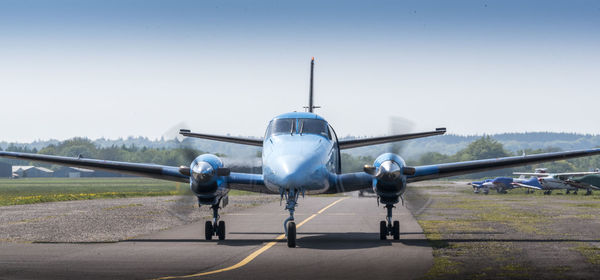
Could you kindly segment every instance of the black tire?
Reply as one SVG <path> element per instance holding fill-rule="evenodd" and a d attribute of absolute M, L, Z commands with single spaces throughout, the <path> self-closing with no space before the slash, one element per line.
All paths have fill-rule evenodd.
<path fill-rule="evenodd" d="M 225 240 L 226 232 L 225 222 L 223 221 L 218 222 L 217 233 L 219 240 Z"/>
<path fill-rule="evenodd" d="M 287 244 L 289 248 L 295 248 L 296 246 L 296 226 L 295 222 L 289 222 L 287 226 L 288 231 L 287 240 Z"/>
<path fill-rule="evenodd" d="M 387 225 L 385 221 L 380 221 L 380 239 L 382 240 L 386 240 L 387 235 L 388 231 L 387 229 Z"/>
<path fill-rule="evenodd" d="M 212 236 L 214 235 L 214 229 L 212 223 L 213 222 L 207 221 L 205 223 L 205 239 L 208 240 L 212 240 Z"/>
<path fill-rule="evenodd" d="M 393 239 L 395 240 L 399 240 L 400 234 L 400 226 L 399 221 L 394 221 L 393 224 Z"/>

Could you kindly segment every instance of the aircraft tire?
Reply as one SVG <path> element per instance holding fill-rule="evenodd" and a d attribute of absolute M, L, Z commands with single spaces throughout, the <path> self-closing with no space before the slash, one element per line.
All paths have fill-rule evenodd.
<path fill-rule="evenodd" d="M 205 239 L 208 240 L 212 240 L 212 236 L 214 235 L 214 229 L 212 223 L 213 222 L 207 221 L 205 223 Z"/>
<path fill-rule="evenodd" d="M 380 221 L 380 240 L 386 240 L 387 235 L 388 231 L 387 229 L 387 225 L 385 221 Z"/>
<path fill-rule="evenodd" d="M 218 222 L 217 233 L 219 240 L 225 240 L 226 234 L 226 229 L 225 222 L 223 221 Z"/>
<path fill-rule="evenodd" d="M 289 222 L 287 226 L 288 231 L 287 232 L 287 244 L 289 248 L 295 248 L 296 246 L 296 226 L 295 222 Z"/>
<path fill-rule="evenodd" d="M 399 240 L 400 234 L 400 226 L 399 221 L 394 221 L 393 224 L 393 239 L 395 240 Z"/>

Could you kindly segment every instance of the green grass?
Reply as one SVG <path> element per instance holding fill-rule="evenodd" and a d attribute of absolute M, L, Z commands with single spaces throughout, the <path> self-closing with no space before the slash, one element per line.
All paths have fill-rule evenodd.
<path fill-rule="evenodd" d="M 179 195 L 190 191 L 187 183 L 180 183 L 144 178 L 27 178 L 23 179 L 0 179 L 0 206 L 17 205 L 50 202 L 78 200 L 117 198 L 138 197 Z M 253 193 L 245 191 L 232 190 L 229 195 L 233 196 L 252 195 Z"/>
<path fill-rule="evenodd" d="M 585 257 L 587 262 L 594 265 L 600 265 L 600 248 L 584 243 L 583 243 L 578 246 L 574 247 L 573 250 L 575 250 Z"/>
<path fill-rule="evenodd" d="M 185 184 L 180 184 L 165 181 L 141 178 L 29 178 L 25 179 L 0 179 L 0 206 L 62 201 L 95 199 L 104 198 L 119 198 L 132 197 L 176 195 L 182 193 Z"/>

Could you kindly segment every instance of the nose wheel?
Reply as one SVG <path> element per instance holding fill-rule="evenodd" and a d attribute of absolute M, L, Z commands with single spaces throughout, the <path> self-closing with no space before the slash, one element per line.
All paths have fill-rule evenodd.
<path fill-rule="evenodd" d="M 295 248 L 296 246 L 296 226 L 295 222 L 291 221 L 293 222 L 289 222 L 287 226 L 287 244 L 289 248 Z"/>
<path fill-rule="evenodd" d="M 287 238 L 287 244 L 289 248 L 296 248 L 296 225 L 294 221 L 294 213 L 297 202 L 299 195 L 299 190 L 291 189 L 286 193 L 282 193 L 282 199 L 285 194 L 286 202 L 286 210 L 289 210 L 290 215 L 284 222 L 284 226 L 285 234 Z"/>
<path fill-rule="evenodd" d="M 392 210 L 394 206 L 392 204 L 388 204 L 387 206 L 386 204 L 387 214 L 387 222 L 385 221 L 380 221 L 380 239 L 382 240 L 386 240 L 388 236 L 392 236 L 394 240 L 399 240 L 400 234 L 400 225 L 398 220 L 392 222 Z"/>
<path fill-rule="evenodd" d="M 205 224 L 205 239 L 208 240 L 212 240 L 213 236 L 217 236 L 219 240 L 225 240 L 226 234 L 226 229 L 225 222 L 223 221 L 219 221 L 219 216 L 218 212 L 219 206 L 218 204 L 212 206 L 213 212 L 213 221 L 206 221 Z"/>

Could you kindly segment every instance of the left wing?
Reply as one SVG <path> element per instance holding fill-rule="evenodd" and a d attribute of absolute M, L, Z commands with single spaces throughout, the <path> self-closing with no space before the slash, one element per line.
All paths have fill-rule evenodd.
<path fill-rule="evenodd" d="M 407 183 L 435 179 L 485 171 L 552 161 L 595 155 L 600 154 L 600 148 L 597 149 L 548 153 L 520 156 L 490 159 L 430 165 L 414 167 L 415 171 L 414 175 L 407 176 Z M 363 172 L 350 173 L 340 174 L 331 179 L 331 186 L 326 193 L 339 193 L 366 189 L 372 188 L 373 184 L 374 176 Z"/>
<path fill-rule="evenodd" d="M 140 163 L 136 163 L 91 159 L 79 157 L 78 158 L 27 153 L 7 152 L 0 151 L 0 157 L 12 158 L 22 160 L 42 162 L 60 165 L 85 168 L 89 169 L 106 171 L 118 173 L 164 180 L 188 183 L 190 182 L 190 171 L 189 167 L 177 167 L 161 165 Z M 265 186 L 262 174 L 235 173 L 231 172 L 227 177 L 227 181 L 229 185 L 230 189 L 236 189 L 256 192 L 271 193 Z"/>
<path fill-rule="evenodd" d="M 413 182 L 440 178 L 491 170 L 532 164 L 551 161 L 554 161 L 600 154 L 600 148 L 595 149 L 581 150 L 562 152 L 558 152 L 500 158 L 469 161 L 421 166 L 415 167 L 415 174 L 408 177 L 408 182 Z"/>
<path fill-rule="evenodd" d="M 529 176 L 544 177 L 548 177 L 555 174 L 547 173 L 543 173 L 525 172 L 513 172 L 514 175 L 524 175 Z"/>
<path fill-rule="evenodd" d="M 546 176 L 579 176 L 595 174 L 600 174 L 600 172 L 577 172 L 557 173 L 536 173 L 518 172 L 513 172 L 513 174 L 518 175 L 522 175 L 539 176 L 537 177 Z"/>

